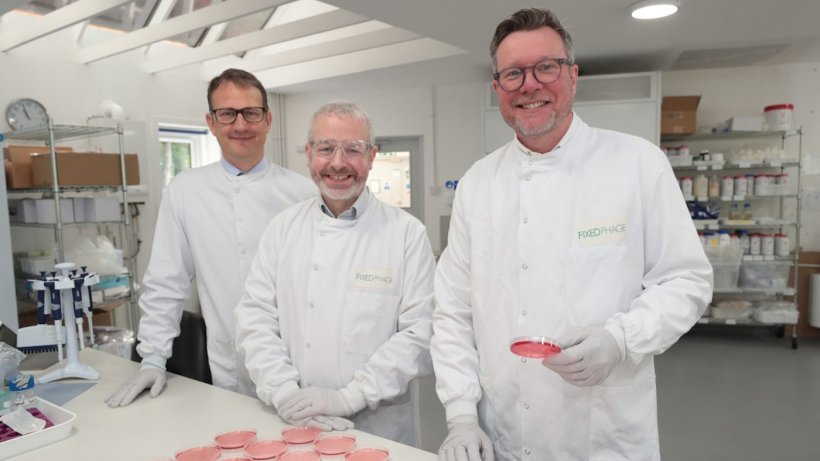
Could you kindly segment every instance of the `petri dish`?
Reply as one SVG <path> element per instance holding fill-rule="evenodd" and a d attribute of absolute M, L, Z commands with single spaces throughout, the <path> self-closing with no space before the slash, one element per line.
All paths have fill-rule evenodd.
<path fill-rule="evenodd" d="M 310 426 L 304 426 L 302 427 L 291 427 L 282 430 L 281 435 L 284 441 L 290 444 L 304 444 L 314 442 L 321 431 L 319 428 Z"/>
<path fill-rule="evenodd" d="M 511 352 L 517 355 L 528 358 L 536 358 L 541 359 L 560 352 L 561 348 L 554 339 L 540 336 L 515 337 L 510 343 L 510 348 Z"/>
<path fill-rule="evenodd" d="M 286 452 L 277 458 L 277 461 L 316 461 L 320 460 L 321 456 L 318 452 L 311 450 L 298 450 L 296 451 Z"/>
<path fill-rule="evenodd" d="M 316 440 L 314 443 L 315 450 L 321 454 L 326 455 L 340 455 L 349 452 L 355 447 L 356 441 L 355 437 L 351 436 L 331 436 Z"/>
<path fill-rule="evenodd" d="M 220 434 L 214 437 L 215 442 L 218 447 L 226 450 L 242 448 L 256 440 L 256 430 L 239 430 L 237 431 L 233 431 Z"/>
<path fill-rule="evenodd" d="M 245 454 L 253 460 L 262 460 L 271 459 L 282 454 L 287 448 L 287 443 L 280 440 L 262 440 L 249 443 L 245 448 Z"/>
<path fill-rule="evenodd" d="M 389 459 L 389 452 L 387 449 L 375 448 L 362 448 L 353 451 L 345 455 L 345 461 L 385 461 Z"/>
<path fill-rule="evenodd" d="M 175 454 L 175 461 L 214 461 L 220 457 L 221 449 L 215 446 L 204 446 L 202 447 L 195 447 L 180 451 Z"/>
<path fill-rule="evenodd" d="M 225 458 L 219 460 L 221 461 L 253 461 L 249 458 L 245 458 L 243 457 L 241 458 Z"/>

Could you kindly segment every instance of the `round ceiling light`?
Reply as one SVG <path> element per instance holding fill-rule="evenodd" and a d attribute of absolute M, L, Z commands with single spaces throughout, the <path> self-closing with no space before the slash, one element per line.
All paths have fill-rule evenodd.
<path fill-rule="evenodd" d="M 643 0 L 635 3 L 630 6 L 630 13 L 633 18 L 640 19 L 655 19 L 665 17 L 676 13 L 680 7 L 680 2 L 677 0 Z"/>

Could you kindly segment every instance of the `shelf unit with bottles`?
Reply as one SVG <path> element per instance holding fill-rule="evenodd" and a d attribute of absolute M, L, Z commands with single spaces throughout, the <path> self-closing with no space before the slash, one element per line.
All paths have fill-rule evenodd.
<path fill-rule="evenodd" d="M 122 124 L 118 124 L 116 128 L 108 127 L 65 125 L 55 124 L 49 116 L 47 125 L 31 129 L 3 133 L 6 142 L 21 141 L 28 143 L 44 143 L 50 150 L 52 186 L 45 188 L 11 189 L 6 192 L 9 200 L 30 198 L 37 199 L 49 199 L 54 201 L 55 223 L 36 223 L 10 222 L 11 227 L 21 227 L 53 230 L 57 254 L 53 255 L 60 262 L 65 261 L 64 229 L 69 228 L 95 226 L 99 228 L 113 225 L 118 227 L 120 246 L 123 252 L 128 281 L 127 291 L 116 300 L 118 304 L 124 304 L 127 309 L 127 316 L 131 329 L 137 323 L 135 271 L 136 255 L 131 252 L 136 237 L 129 207 L 125 159 L 124 132 Z M 121 184 L 114 186 L 64 186 L 59 184 L 58 167 L 56 147 L 57 143 L 92 138 L 100 136 L 118 136 Z M 64 222 L 60 202 L 66 198 L 96 196 L 119 196 L 122 206 L 119 221 L 100 221 Z M 33 274 L 17 273 L 15 278 L 30 278 Z M 20 300 L 20 304 L 24 305 L 26 301 Z"/>
<path fill-rule="evenodd" d="M 713 212 L 719 209 L 721 218 L 694 220 L 697 231 L 726 231 L 738 233 L 752 232 L 767 235 L 786 235 L 790 244 L 787 254 L 744 255 L 740 265 L 767 265 L 778 268 L 788 265 L 788 272 L 795 272 L 799 264 L 801 217 L 801 198 L 800 177 L 803 129 L 777 131 L 702 133 L 686 136 L 662 136 L 661 145 L 687 144 L 691 159 L 669 157 L 674 171 L 679 179 L 693 176 L 701 181 L 701 190 L 687 194 L 682 186 L 684 197 L 690 206 L 697 204 Z M 783 301 L 785 297 L 796 302 L 798 289 L 796 276 L 790 283 L 787 272 L 784 286 L 781 278 L 771 286 L 745 286 L 739 273 L 740 282 L 735 286 L 715 287 L 715 300 L 747 299 L 758 304 L 768 301 Z M 705 316 L 698 323 L 711 324 L 749 326 L 772 326 L 781 335 L 788 325 L 791 331 L 790 342 L 792 348 L 797 348 L 797 333 L 796 322 L 761 322 L 752 317 L 724 318 Z M 696 175 L 708 176 L 713 182 L 730 177 L 746 177 L 747 190 L 728 193 L 715 193 L 714 189 L 703 194 L 702 186 L 704 178 Z M 764 194 L 749 194 L 754 188 L 747 184 L 755 175 L 788 178 L 788 182 Z M 742 155 L 748 145 L 770 147 L 781 155 L 764 158 L 752 155 Z M 722 153 L 720 161 L 701 159 L 699 152 Z M 760 210 L 765 216 L 754 213 L 751 217 L 747 215 L 751 210 Z"/>

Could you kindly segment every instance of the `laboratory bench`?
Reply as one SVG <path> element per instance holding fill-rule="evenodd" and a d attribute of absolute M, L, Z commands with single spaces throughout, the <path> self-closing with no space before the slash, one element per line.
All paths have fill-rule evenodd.
<path fill-rule="evenodd" d="M 139 364 L 114 355 L 87 348 L 80 352 L 80 361 L 97 369 L 101 377 L 94 385 L 61 406 L 76 415 L 70 434 L 64 439 L 9 458 L 9 461 L 39 461 L 51 459 L 84 460 L 148 461 L 160 459 L 173 460 L 175 452 L 192 447 L 214 445 L 214 435 L 241 429 L 256 429 L 258 439 L 280 439 L 280 431 L 289 426 L 278 417 L 272 407 L 265 406 L 260 400 L 169 373 L 165 391 L 156 398 L 151 398 L 146 391 L 129 406 L 111 409 L 103 402 L 123 381 L 139 369 Z M 357 447 L 388 448 L 391 461 L 433 461 L 438 459 L 437 455 L 356 430 L 321 434 L 347 434 L 356 436 Z M 32 373 L 40 376 L 59 365 Z M 59 382 L 90 382 L 72 379 Z M 344 459 L 338 456 L 321 459 Z M 313 448 L 309 443 L 305 448 Z"/>

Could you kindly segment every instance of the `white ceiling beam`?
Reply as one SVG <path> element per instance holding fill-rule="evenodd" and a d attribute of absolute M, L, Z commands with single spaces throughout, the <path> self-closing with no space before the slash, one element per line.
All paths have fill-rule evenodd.
<path fill-rule="evenodd" d="M 159 23 L 127 34 L 123 36 L 95 45 L 84 48 L 79 51 L 80 60 L 84 63 L 89 63 L 119 54 L 188 32 L 268 9 L 293 0 L 232 0 L 218 3 Z"/>
<path fill-rule="evenodd" d="M 25 5 L 31 2 L 31 0 L 4 0 L 0 5 L 0 15 L 1 15 Z"/>
<path fill-rule="evenodd" d="M 111 9 L 130 2 L 134 0 L 86 0 L 67 5 L 43 16 L 38 19 L 36 26 L 16 27 L 11 27 L 0 30 L 0 50 L 7 51 L 89 19 Z"/>
<path fill-rule="evenodd" d="M 169 57 L 158 58 L 148 62 L 143 66 L 143 70 L 149 73 L 154 73 L 237 53 L 322 32 L 339 28 L 366 21 L 366 18 L 344 10 L 338 9 L 281 25 L 237 36 L 230 39 L 222 40 L 208 46 L 184 50 Z"/>
<path fill-rule="evenodd" d="M 281 87 L 312 81 L 418 62 L 425 61 L 467 53 L 465 50 L 428 38 L 419 39 L 335 56 L 271 69 L 254 73 L 267 89 L 271 90 Z"/>
<path fill-rule="evenodd" d="M 385 25 L 384 28 L 334 40 L 329 42 L 312 44 L 256 57 L 251 59 L 247 58 L 241 61 L 241 67 L 247 71 L 254 72 L 333 56 L 339 54 L 349 53 L 417 39 L 421 37 L 411 32 Z M 230 66 L 220 62 L 219 65 L 203 66 L 203 78 L 207 75 L 216 75 Z"/>

